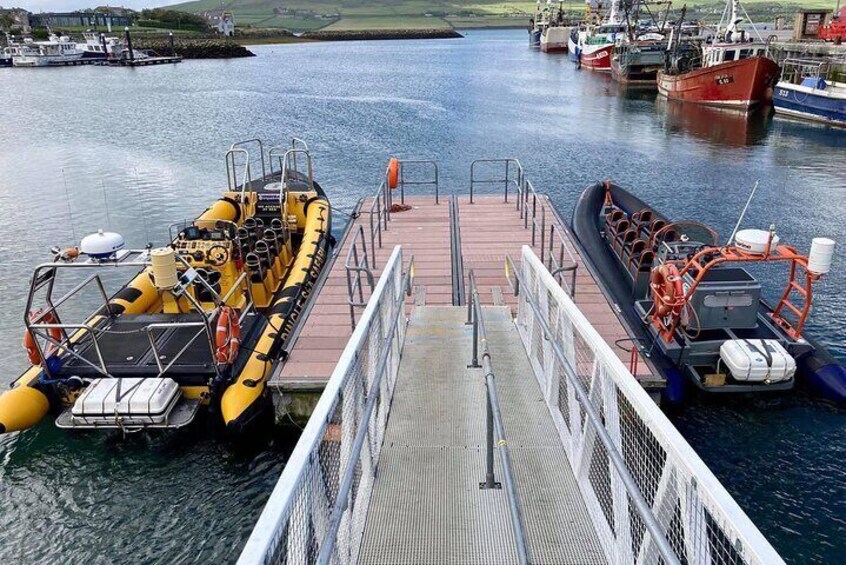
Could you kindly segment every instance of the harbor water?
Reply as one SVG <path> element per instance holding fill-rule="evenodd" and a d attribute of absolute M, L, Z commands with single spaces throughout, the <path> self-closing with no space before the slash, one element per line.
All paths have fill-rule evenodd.
<path fill-rule="evenodd" d="M 620 90 L 608 77 L 577 70 L 567 58 L 529 51 L 525 30 L 471 32 L 460 40 L 346 42 L 253 47 L 258 57 L 227 61 L 187 61 L 181 65 L 141 68 L 0 69 L 0 208 L 4 216 L 0 232 L 0 286 L 4 307 L 0 312 L 0 386 L 9 383 L 27 366 L 21 343 L 26 292 L 33 267 L 49 259 L 50 246 L 65 246 L 102 227 L 121 232 L 132 246 L 166 242 L 168 225 L 197 215 L 227 186 L 223 156 L 231 141 L 252 137 L 282 141 L 294 134 L 310 142 L 317 177 L 337 209 L 350 210 L 359 198 L 374 193 L 388 156 L 438 160 L 442 192 L 467 191 L 470 160 L 485 157 L 518 156 L 538 190 L 548 193 L 566 218 L 583 187 L 609 177 L 674 218 L 704 221 L 728 235 L 756 181 L 761 184 L 744 226 L 776 229 L 783 239 L 807 251 L 813 236 L 832 237 L 841 246 L 831 273 L 817 287 L 809 331 L 846 360 L 846 211 L 845 131 L 771 117 L 768 109 L 746 116 L 666 102 L 652 93 Z M 235 559 L 297 439 L 295 429 L 272 429 L 259 436 L 228 441 L 201 425 L 170 434 L 65 433 L 46 421 L 33 430 L 0 437 L 0 563 L 229 562 Z M 846 410 L 800 394 L 696 400 L 670 417 L 783 557 L 790 563 L 842 562 L 846 545 Z M 770 294 L 780 291 L 785 273 L 777 270 L 758 271 Z"/>

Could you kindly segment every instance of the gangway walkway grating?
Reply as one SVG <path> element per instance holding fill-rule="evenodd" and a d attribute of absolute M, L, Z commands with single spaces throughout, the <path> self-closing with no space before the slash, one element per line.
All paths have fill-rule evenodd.
<path fill-rule="evenodd" d="M 515 542 L 509 519 L 505 489 L 480 490 L 479 482 L 484 479 L 485 443 L 485 390 L 483 370 L 468 367 L 472 344 L 472 328 L 466 325 L 464 308 L 431 306 L 416 309 L 411 317 L 405 346 L 363 540 L 360 564 L 424 563 L 485 564 L 516 563 Z M 606 563 L 573 474 L 564 462 L 565 454 L 507 307 L 484 307 L 485 318 L 514 470 L 518 495 L 522 503 L 532 563 Z M 495 475 L 501 477 L 501 463 L 495 458 Z"/>
<path fill-rule="evenodd" d="M 351 329 L 347 288 L 336 270 L 328 277 L 299 341 L 280 376 L 287 384 L 318 383 L 331 371 L 331 376 L 242 553 L 240 564 L 468 563 L 779 564 L 781 558 L 643 389 L 658 378 L 647 369 L 626 366 L 627 355 L 615 348 L 616 336 L 627 334 L 588 268 L 576 268 L 579 253 L 570 253 L 567 231 L 546 198 L 535 193 L 516 161 L 507 160 L 505 178 L 490 177 L 509 186 L 509 170 L 516 171 L 517 202 L 505 196 L 471 195 L 450 221 L 449 205 L 418 197 L 406 198 L 413 208 L 388 222 L 389 193 L 374 202 L 386 212 L 369 232 L 372 249 L 377 251 L 376 285 Z M 467 301 L 474 324 L 465 325 L 464 308 L 456 305 L 450 255 L 460 253 L 469 272 Z M 404 247 L 396 246 L 388 259 L 377 241 L 407 245 L 415 254 L 404 263 Z M 459 227 L 461 243 L 449 245 Z M 477 357 L 484 369 L 467 367 Z"/>

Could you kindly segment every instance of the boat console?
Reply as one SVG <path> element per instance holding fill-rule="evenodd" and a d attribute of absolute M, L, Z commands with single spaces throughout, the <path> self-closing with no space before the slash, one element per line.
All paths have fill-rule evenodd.
<path fill-rule="evenodd" d="M 54 261 L 37 266 L 27 295 L 25 343 L 32 367 L 22 375 L 0 403 L 0 432 L 15 430 L 37 421 L 52 407 L 61 412 L 56 425 L 68 428 L 176 428 L 191 422 L 202 404 L 219 411 L 226 426 L 240 431 L 267 405 L 266 381 L 324 265 L 332 242 L 328 200 L 311 177 L 311 159 L 305 144 L 295 139 L 290 148 L 271 148 L 269 174 L 265 165 L 269 159 L 260 142 L 262 177 L 252 178 L 249 151 L 237 143 L 225 156 L 229 172 L 240 170 L 237 184 L 230 178 L 230 189 L 197 218 L 169 227 L 170 244 L 159 248 L 127 249 L 120 234 L 101 231 L 83 238 L 78 248 L 54 249 Z M 128 273 L 128 281 L 114 294 L 107 293 L 107 284 L 119 271 Z M 99 294 L 99 305 L 79 320 L 79 312 L 90 306 L 90 293 Z M 296 154 L 307 164 L 307 175 L 296 170 Z M 264 207 L 257 203 L 265 201 L 275 203 Z M 272 166 L 278 156 L 279 170 Z"/>

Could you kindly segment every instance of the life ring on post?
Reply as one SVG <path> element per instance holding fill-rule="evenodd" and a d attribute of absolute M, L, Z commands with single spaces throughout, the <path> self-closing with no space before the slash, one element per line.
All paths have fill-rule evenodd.
<path fill-rule="evenodd" d="M 238 315 L 234 308 L 227 306 L 222 306 L 216 326 L 215 346 L 216 344 L 215 354 L 216 362 L 224 364 L 232 364 L 237 357 L 240 344 L 240 325 Z"/>
<path fill-rule="evenodd" d="M 399 180 L 399 159 L 391 157 L 389 160 L 387 172 L 387 176 L 388 186 L 391 190 L 397 188 Z"/>
<path fill-rule="evenodd" d="M 653 296 L 655 311 L 658 316 L 664 317 L 670 314 L 679 315 L 681 311 L 682 301 L 684 297 L 681 277 L 677 268 L 674 264 L 668 263 L 664 263 L 655 268 L 652 272 L 651 281 L 651 287 Z"/>
<path fill-rule="evenodd" d="M 33 365 L 38 365 L 42 363 L 42 358 L 36 343 L 35 337 L 31 331 L 27 331 L 24 338 L 24 348 L 26 349 L 29 361 Z M 40 318 L 39 323 L 48 324 L 54 324 L 58 321 L 53 311 Z M 49 328 L 49 334 L 52 340 L 57 342 L 61 342 L 62 336 L 61 328 Z M 48 343 L 45 349 L 45 354 L 49 357 L 58 348 L 54 343 Z M 42 316 L 43 308 L 29 314 L 29 318 L 31 322 Z"/>

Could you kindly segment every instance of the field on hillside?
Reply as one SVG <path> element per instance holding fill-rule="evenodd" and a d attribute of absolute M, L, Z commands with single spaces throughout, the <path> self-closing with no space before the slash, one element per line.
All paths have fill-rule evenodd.
<path fill-rule="evenodd" d="M 528 1 L 504 2 L 500 0 L 485 2 L 480 0 L 427 2 L 420 0 L 291 0 L 195 0 L 170 7 L 192 13 L 230 11 L 234 14 L 237 25 L 248 25 L 256 27 L 282 27 L 296 32 L 326 28 L 334 30 L 397 29 L 433 29 L 445 27 L 525 27 L 535 8 L 535 3 Z M 744 4 L 754 22 L 773 22 L 776 16 L 786 16 L 789 22 L 797 9 L 815 7 L 834 8 L 834 2 L 823 0 L 801 0 L 789 2 L 775 2 L 771 0 L 745 0 Z M 687 0 L 689 18 L 697 18 L 712 22 L 718 20 L 726 3 L 717 0 Z M 574 15 L 584 13 L 584 3 L 576 0 L 568 0 L 562 3 L 565 10 Z"/>

